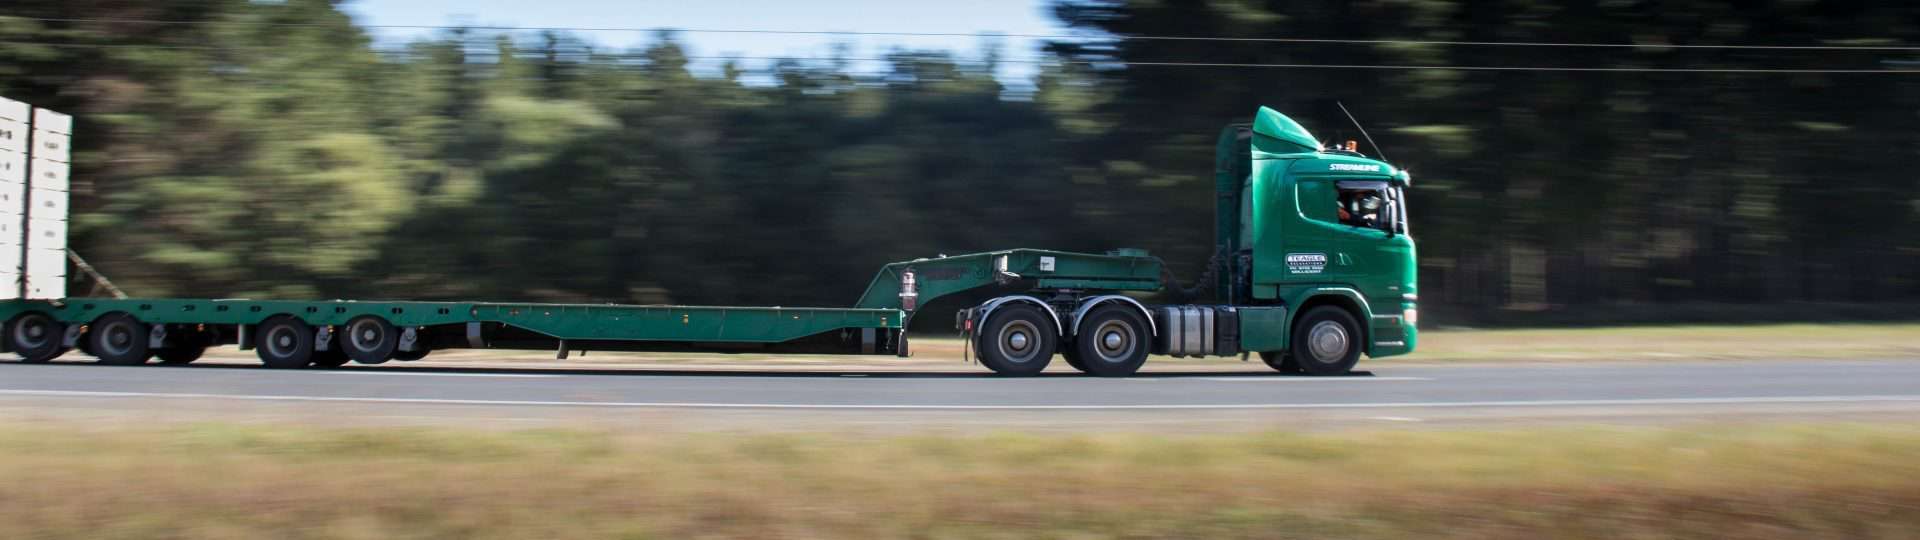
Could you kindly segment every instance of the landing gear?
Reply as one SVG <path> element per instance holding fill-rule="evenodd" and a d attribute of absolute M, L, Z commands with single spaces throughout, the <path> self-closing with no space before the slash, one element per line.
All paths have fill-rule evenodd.
<path fill-rule="evenodd" d="M 1008 376 L 1030 376 L 1040 373 L 1049 364 L 1058 344 L 1059 338 L 1046 314 L 1033 306 L 1022 304 L 1006 304 L 994 310 L 982 326 L 976 338 L 980 361 L 997 374 Z"/>

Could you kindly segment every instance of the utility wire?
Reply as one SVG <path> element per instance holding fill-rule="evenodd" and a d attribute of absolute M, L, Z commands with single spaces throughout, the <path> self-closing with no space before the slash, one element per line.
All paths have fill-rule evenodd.
<path fill-rule="evenodd" d="M 1258 63 L 1155 61 L 1131 61 L 1123 60 L 1101 61 L 1057 59 L 1002 59 L 994 59 L 994 63 L 1145 67 L 1189 67 L 1267 69 L 1311 69 L 1423 71 L 1554 72 L 1774 74 L 1920 74 L 1920 69 L 1760 68 L 1679 68 L 1454 65 L 1386 64 Z M 33 45 L 55 47 L 205 50 L 241 50 L 234 47 L 179 45 L 83 44 L 24 42 L 0 42 L 0 45 Z M 784 56 L 710 56 L 692 55 L 680 57 L 689 60 L 823 61 L 870 62 L 893 62 L 897 58 L 808 58 Z M 374 50 L 374 54 L 412 54 L 423 51 L 397 50 Z"/>
<path fill-rule="evenodd" d="M 538 31 L 575 32 L 649 32 L 662 30 L 685 33 L 908 37 L 997 37 L 1034 39 L 1108 41 L 1175 41 L 1366 45 L 1398 45 L 1661 49 L 1772 50 L 1886 51 L 1920 51 L 1920 46 L 1898 45 L 1759 45 L 1539 42 L 1443 40 L 1232 37 L 1204 36 L 1019 34 L 987 32 L 937 32 L 847 31 L 688 28 L 498 26 L 493 25 L 355 25 L 359 28 L 379 29 Z M 99 18 L 13 17 L 40 22 L 167 25 L 220 25 L 286 27 L 331 27 L 331 24 L 254 21 L 199 21 Z"/>

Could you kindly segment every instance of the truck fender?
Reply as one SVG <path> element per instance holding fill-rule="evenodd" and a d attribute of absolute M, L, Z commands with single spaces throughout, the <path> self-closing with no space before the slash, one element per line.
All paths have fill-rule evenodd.
<path fill-rule="evenodd" d="M 1077 307 L 1071 319 L 1075 325 L 1075 334 L 1078 333 L 1080 322 L 1088 312 L 1098 305 L 1111 301 L 1118 301 L 1130 304 L 1149 322 L 1151 336 L 1158 336 L 1157 325 L 1150 311 L 1142 304 L 1133 298 L 1122 295 L 1104 295 L 1086 299 Z"/>
<path fill-rule="evenodd" d="M 1329 296 L 1337 296 L 1351 301 L 1359 307 L 1360 312 L 1354 316 L 1359 321 L 1363 341 L 1366 345 L 1364 350 L 1371 351 L 1370 322 L 1372 318 L 1371 307 L 1365 298 L 1354 289 L 1346 287 L 1318 287 L 1304 291 L 1298 295 L 1298 301 L 1288 303 L 1293 309 L 1287 314 L 1286 327 L 1290 333 L 1297 317 L 1303 314 L 1306 310 L 1299 308 L 1316 297 Z"/>
<path fill-rule="evenodd" d="M 1060 335 L 1066 335 L 1059 316 L 1052 307 L 1045 302 L 1031 296 L 1021 295 L 1014 295 L 995 298 L 988 301 L 981 306 L 981 314 L 979 320 L 984 323 L 995 309 L 1001 305 L 1011 302 L 1029 303 L 1037 306 L 1044 310 L 1051 318 L 1055 325 L 1056 332 Z"/>

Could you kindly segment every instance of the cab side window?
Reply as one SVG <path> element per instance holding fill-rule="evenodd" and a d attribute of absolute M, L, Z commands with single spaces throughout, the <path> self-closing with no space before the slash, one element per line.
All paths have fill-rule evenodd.
<path fill-rule="evenodd" d="M 1297 183 L 1297 202 L 1302 215 L 1310 219 L 1330 223 L 1340 223 L 1339 215 L 1340 203 L 1333 182 L 1321 179 L 1303 179 Z"/>

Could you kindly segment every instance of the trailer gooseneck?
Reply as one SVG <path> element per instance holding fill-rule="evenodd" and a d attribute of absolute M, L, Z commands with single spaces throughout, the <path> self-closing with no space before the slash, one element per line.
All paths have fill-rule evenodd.
<path fill-rule="evenodd" d="M 1204 302 L 1149 306 L 1127 293 L 1149 293 L 1171 287 L 1160 260 L 1133 248 L 1096 254 L 1020 249 L 898 262 L 883 266 L 852 308 L 672 306 L 458 302 L 70 298 L 27 287 L 0 305 L 5 334 L 0 345 L 28 362 L 46 362 L 76 349 L 107 364 L 188 363 L 210 347 L 229 345 L 255 350 L 265 367 L 294 368 L 421 359 L 434 350 L 477 348 L 576 351 L 693 351 L 908 355 L 906 327 L 921 312 L 953 313 L 974 357 L 997 374 L 1030 376 L 1046 368 L 1056 356 L 1091 376 L 1128 376 L 1154 354 L 1187 357 L 1257 354 L 1277 370 L 1317 375 L 1346 374 L 1363 354 L 1376 357 L 1410 353 L 1416 344 L 1416 270 L 1404 196 L 1408 173 L 1356 153 L 1351 145 L 1325 148 L 1300 125 L 1272 109 L 1260 108 L 1252 124 L 1228 126 L 1219 139 L 1215 162 L 1216 228 L 1208 275 L 1191 291 Z M 29 236 L 47 216 L 26 215 L 0 216 L 0 223 L 24 223 Z M 40 196 L 40 186 L 0 178 L 0 188 Z M 28 283 L 47 281 L 16 258 L 16 278 Z M 64 224 L 64 177 L 60 177 L 60 216 Z M 8 250 L 39 258 L 23 243 Z"/>

